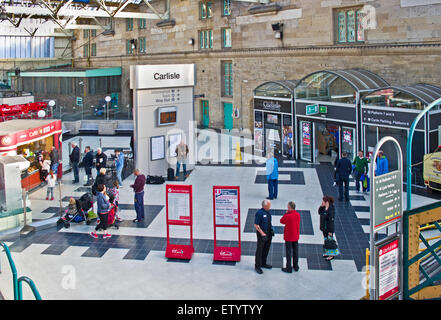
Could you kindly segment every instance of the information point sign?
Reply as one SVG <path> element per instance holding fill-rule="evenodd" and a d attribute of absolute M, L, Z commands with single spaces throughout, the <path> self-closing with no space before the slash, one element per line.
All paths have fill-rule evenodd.
<path fill-rule="evenodd" d="M 190 260 L 194 252 L 193 242 L 192 227 L 192 185 L 170 185 L 166 184 L 166 213 L 167 235 L 167 244 L 165 256 L 167 258 L 183 259 Z M 174 244 L 170 243 L 170 225 L 183 226 L 190 226 L 190 245 Z"/>
<path fill-rule="evenodd" d="M 240 188 L 237 186 L 213 186 L 213 204 L 214 238 L 214 255 L 213 259 L 216 261 L 240 261 L 241 255 L 240 224 Z M 220 227 L 227 228 L 237 228 L 238 234 L 238 247 L 233 247 L 217 246 L 216 229 Z"/>

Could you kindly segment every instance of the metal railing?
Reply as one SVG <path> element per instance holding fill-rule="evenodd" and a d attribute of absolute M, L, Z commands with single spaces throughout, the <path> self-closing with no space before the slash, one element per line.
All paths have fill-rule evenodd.
<path fill-rule="evenodd" d="M 14 300 L 23 300 L 22 282 L 26 282 L 30 287 L 33 293 L 36 300 L 42 300 L 39 292 L 35 284 L 29 277 L 23 276 L 18 278 L 17 274 L 17 270 L 10 251 L 8 246 L 4 243 L 0 241 L 0 245 L 4 248 L 10 267 L 12 273 Z M 1 269 L 0 272 L 1 274 Z"/>

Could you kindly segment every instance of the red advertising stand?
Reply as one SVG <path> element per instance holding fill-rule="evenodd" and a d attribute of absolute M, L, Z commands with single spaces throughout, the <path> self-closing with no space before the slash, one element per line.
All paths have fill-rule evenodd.
<path fill-rule="evenodd" d="M 192 221 L 192 185 L 172 185 L 166 184 L 166 213 L 167 235 L 167 244 L 165 256 L 167 258 L 183 259 L 187 260 L 191 259 L 194 249 L 193 244 Z M 183 226 L 190 226 L 190 245 L 186 245 L 170 244 L 170 225 Z"/>
<path fill-rule="evenodd" d="M 237 186 L 213 186 L 213 211 L 214 233 L 214 255 L 213 259 L 216 261 L 240 261 L 241 255 L 240 221 L 240 188 Z M 238 232 L 238 247 L 225 247 L 217 246 L 216 229 L 221 228 L 236 228 Z"/>

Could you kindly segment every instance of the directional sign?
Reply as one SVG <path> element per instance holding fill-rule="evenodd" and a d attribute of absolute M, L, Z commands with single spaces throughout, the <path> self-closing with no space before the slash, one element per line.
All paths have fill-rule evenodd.
<path fill-rule="evenodd" d="M 81 106 L 83 105 L 83 101 L 82 97 L 76 97 L 76 105 Z"/>
<path fill-rule="evenodd" d="M 386 174 L 374 177 L 373 186 L 375 190 L 374 209 L 375 207 L 374 222 L 374 230 L 375 232 L 400 218 L 402 213 L 402 184 L 401 171 L 397 170 Z"/>
<path fill-rule="evenodd" d="M 319 106 L 319 113 L 325 113 L 326 115 L 327 111 L 327 107 L 325 106 Z"/>
<path fill-rule="evenodd" d="M 306 108 L 306 114 L 309 115 L 318 114 L 319 112 L 319 105 L 315 104 L 316 105 L 307 105 Z"/>

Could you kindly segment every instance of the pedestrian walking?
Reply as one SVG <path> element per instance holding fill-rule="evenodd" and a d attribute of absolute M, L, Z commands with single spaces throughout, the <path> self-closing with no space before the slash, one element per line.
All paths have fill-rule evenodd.
<path fill-rule="evenodd" d="M 50 156 L 51 164 L 51 168 L 55 175 L 58 171 L 59 160 L 59 156 L 57 148 L 54 146 L 52 146 L 51 149 Z"/>
<path fill-rule="evenodd" d="M 98 186 L 101 184 L 107 185 L 106 186 L 106 188 L 111 188 L 112 186 L 111 178 L 107 175 L 107 171 L 106 168 L 101 168 L 99 173 L 96 178 L 94 183 L 92 186 L 92 194 L 96 196 L 98 191 L 97 190 Z"/>
<path fill-rule="evenodd" d="M 107 155 L 104 153 L 103 153 L 101 148 L 97 148 L 97 153 L 95 157 L 96 159 L 96 164 L 97 176 L 102 168 L 106 168 L 107 164 Z"/>
<path fill-rule="evenodd" d="M 187 170 L 186 172 L 186 167 L 188 159 L 189 149 L 187 145 L 184 140 L 181 140 L 180 144 L 178 144 L 175 150 L 176 155 L 177 153 L 177 158 L 176 177 L 176 181 L 179 177 L 180 173 L 180 167 L 182 163 L 184 178 L 188 177 Z"/>
<path fill-rule="evenodd" d="M 269 196 L 266 198 L 269 200 L 277 199 L 278 193 L 278 161 L 271 152 L 268 154 L 268 158 L 266 162 L 266 172 L 268 187 Z"/>
<path fill-rule="evenodd" d="M 336 170 L 336 175 L 338 183 L 339 195 L 339 200 L 343 202 L 343 196 L 348 203 L 349 200 L 349 177 L 351 173 L 352 169 L 352 165 L 351 161 L 347 158 L 347 154 L 348 153 L 344 152 L 342 154 L 342 158 L 337 161 Z M 344 189 L 344 197 L 343 194 L 343 187 Z"/>
<path fill-rule="evenodd" d="M 286 254 L 286 268 L 282 268 L 282 272 L 292 273 L 292 269 L 297 272 L 299 270 L 298 261 L 298 242 L 300 234 L 300 223 L 301 219 L 300 215 L 296 210 L 296 205 L 292 200 L 288 204 L 288 210 L 283 216 L 280 221 L 281 224 L 285 225 L 284 231 L 284 235 Z"/>
<path fill-rule="evenodd" d="M 384 154 L 382 150 L 379 150 L 377 156 L 376 166 L 376 170 L 375 175 L 378 176 L 385 174 L 389 172 L 388 161 L 387 157 Z"/>
<path fill-rule="evenodd" d="M 358 155 L 354 158 L 353 163 L 355 166 L 353 173 L 354 178 L 355 180 L 355 184 L 356 190 L 359 194 L 360 190 L 360 183 L 363 176 L 363 175 L 367 175 L 369 168 L 368 160 L 363 155 L 363 151 L 359 150 Z M 366 192 L 367 188 L 362 182 L 362 188 L 363 192 Z"/>
<path fill-rule="evenodd" d="M 86 184 L 83 185 L 85 186 L 89 186 L 92 182 L 92 176 L 93 158 L 93 154 L 91 150 L 90 151 L 90 146 L 86 146 L 84 152 L 85 154 L 82 161 L 82 164 L 84 167 L 87 178 L 87 180 Z"/>
<path fill-rule="evenodd" d="M 134 184 L 130 185 L 130 187 L 132 187 L 135 194 L 134 197 L 134 202 L 136 214 L 136 219 L 133 220 L 134 223 L 141 222 L 144 218 L 144 187 L 146 183 L 146 179 L 145 175 L 142 174 L 139 169 L 135 169 L 134 174 L 136 177 Z"/>
<path fill-rule="evenodd" d="M 116 160 L 115 162 L 116 174 L 119 185 L 120 186 L 122 186 L 122 173 L 124 166 L 124 153 L 119 150 L 116 150 L 115 152 L 115 156 Z"/>
<path fill-rule="evenodd" d="M 107 232 L 108 218 L 108 214 L 111 207 L 108 197 L 106 193 L 106 187 L 103 183 L 97 186 L 97 212 L 99 219 L 99 224 L 96 226 L 95 231 L 91 232 L 91 236 L 96 239 L 98 238 L 97 231 L 102 230 L 104 231 L 103 238 L 104 239 L 110 238 L 112 236 Z"/>
<path fill-rule="evenodd" d="M 116 219 L 119 221 L 121 221 L 121 219 L 118 213 L 119 213 L 119 204 L 120 194 L 119 185 L 118 181 L 114 181 L 113 184 L 113 188 L 110 190 L 113 196 L 113 202 L 116 208 L 115 209 Z"/>
<path fill-rule="evenodd" d="M 75 141 L 71 143 L 72 149 L 72 151 L 70 155 L 70 161 L 73 172 L 74 178 L 73 183 L 79 183 L 79 167 L 78 167 L 80 159 L 80 150 Z"/>
<path fill-rule="evenodd" d="M 55 185 L 57 177 L 54 174 L 53 170 L 50 170 L 48 176 L 46 177 L 47 187 L 47 193 L 46 200 L 49 200 L 49 195 L 50 197 L 51 195 L 50 200 L 54 200 L 54 192 L 53 192 Z"/>
<path fill-rule="evenodd" d="M 335 222 L 334 224 L 335 217 L 334 198 L 331 196 L 325 196 L 322 198 L 322 202 L 318 210 L 320 217 L 320 230 L 322 231 L 325 241 L 330 238 L 332 240 L 335 228 Z M 337 253 L 334 248 L 334 251 L 330 250 L 325 250 L 324 256 L 328 261 L 332 260 Z"/>
<path fill-rule="evenodd" d="M 264 200 L 262 203 L 262 208 L 256 212 L 255 217 L 254 227 L 256 231 L 257 239 L 257 246 L 255 256 L 255 270 L 258 274 L 262 274 L 263 272 L 261 268 L 271 269 L 273 267 L 267 263 L 267 257 L 270 249 L 272 238 L 274 235 L 274 233 L 271 222 L 271 215 L 270 211 L 271 207 L 271 202 L 268 200 Z"/>

